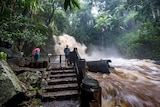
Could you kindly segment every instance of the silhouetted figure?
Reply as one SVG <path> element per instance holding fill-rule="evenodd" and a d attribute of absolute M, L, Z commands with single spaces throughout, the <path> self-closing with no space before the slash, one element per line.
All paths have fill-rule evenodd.
<path fill-rule="evenodd" d="M 67 44 L 65 49 L 64 47 L 65 58 L 65 62 L 67 63 L 68 66 L 69 64 L 69 58 L 70 50 Z"/>
<path fill-rule="evenodd" d="M 36 63 L 38 61 L 39 57 L 39 52 L 36 50 L 34 57 Z"/>

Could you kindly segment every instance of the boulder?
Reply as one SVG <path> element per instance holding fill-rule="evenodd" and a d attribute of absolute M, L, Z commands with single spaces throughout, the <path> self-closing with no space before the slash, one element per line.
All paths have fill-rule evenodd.
<path fill-rule="evenodd" d="M 13 49 L 9 49 L 4 47 L 0 47 L 0 51 L 3 52 L 5 52 L 6 53 L 8 58 L 22 57 L 23 56 L 22 53 Z"/>
<path fill-rule="evenodd" d="M 9 100 L 13 98 L 15 96 L 20 93 L 22 93 L 26 92 L 26 88 L 24 86 L 19 80 L 10 67 L 6 61 L 2 60 L 0 60 L 0 88 L 1 86 L 0 91 L 0 106 L 1 106 Z"/>
<path fill-rule="evenodd" d="M 16 76 L 18 77 L 21 82 L 22 80 L 22 82 L 30 85 L 39 84 L 42 77 L 42 73 L 39 71 L 34 72 L 26 71 Z"/>
<path fill-rule="evenodd" d="M 24 57 L 13 57 L 15 58 L 11 58 L 6 61 L 10 64 L 13 64 L 20 67 L 24 67 L 27 63 L 27 62 Z"/>

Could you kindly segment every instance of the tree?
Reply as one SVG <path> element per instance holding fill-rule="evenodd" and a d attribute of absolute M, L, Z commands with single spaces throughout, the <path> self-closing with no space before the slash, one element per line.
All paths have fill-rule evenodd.
<path fill-rule="evenodd" d="M 80 8 L 80 6 L 78 0 L 65 0 L 64 4 L 64 8 L 66 11 L 69 6 L 70 8 L 70 9 L 78 7 L 76 8 Z"/>
<path fill-rule="evenodd" d="M 138 19 L 142 21 L 151 20 L 160 21 L 159 16 L 160 18 L 160 1 L 158 0 L 127 0 L 127 5 L 125 6 L 129 9 L 133 9 L 138 12 L 137 17 Z"/>
<path fill-rule="evenodd" d="M 127 0 L 127 5 L 125 6 L 129 9 L 127 10 L 134 10 L 138 13 L 135 16 L 136 19 L 140 22 L 141 26 L 141 27 L 138 31 L 136 35 L 138 38 L 135 42 L 140 45 L 136 45 L 136 47 L 133 47 L 132 45 L 132 50 L 131 48 L 130 52 L 133 52 L 133 50 L 137 53 L 132 56 L 134 56 L 144 58 L 159 59 L 159 55 L 160 51 L 158 47 L 159 41 L 159 34 L 158 36 L 160 29 L 160 1 L 158 0 Z M 144 54 L 141 54 L 142 53 Z"/>
<path fill-rule="evenodd" d="M 6 1 L 2 0 L 1 3 L 0 7 L 1 11 L 0 13 L 2 17 L 1 16 L 0 23 L 0 37 L 8 41 L 14 45 L 21 51 L 25 42 L 32 43 L 35 45 L 41 45 L 45 43 L 44 41 L 46 38 L 47 37 L 43 36 L 47 34 L 43 31 L 47 28 L 44 26 L 40 22 L 36 22 L 35 18 L 34 17 L 39 7 L 38 2 L 37 0 L 30 0 L 32 1 L 24 0 L 16 0 L 18 1 L 12 0 L 8 0 Z"/>

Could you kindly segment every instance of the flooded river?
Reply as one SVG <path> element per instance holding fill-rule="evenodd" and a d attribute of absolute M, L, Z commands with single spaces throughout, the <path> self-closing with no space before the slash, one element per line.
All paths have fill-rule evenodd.
<path fill-rule="evenodd" d="M 72 51 L 73 47 L 77 47 L 79 52 L 81 56 L 87 60 L 93 59 L 92 60 L 109 59 L 112 61 L 109 65 L 115 69 L 110 69 L 111 73 L 109 75 L 105 74 L 97 73 L 93 73 L 89 72 L 88 74 L 99 81 L 100 85 L 102 88 L 102 107 L 160 107 L 160 65 L 158 65 L 154 64 L 152 60 L 148 60 L 130 59 L 116 58 L 108 57 L 106 58 L 107 55 L 102 55 L 102 52 L 100 52 L 95 55 L 85 55 L 85 51 L 86 47 L 76 42 L 74 38 L 68 35 L 63 35 L 58 38 L 53 38 L 56 39 L 56 44 L 55 49 L 58 53 L 56 54 L 63 54 L 63 48 L 68 44 Z M 106 52 L 110 52 L 115 55 L 114 51 L 108 51 Z"/>
<path fill-rule="evenodd" d="M 110 65 L 115 68 L 113 69 L 109 75 L 105 74 L 95 73 L 89 73 L 92 77 L 98 80 L 102 89 L 102 107 L 160 107 L 160 65 L 157 65 L 153 63 L 154 62 L 150 60 L 146 60 L 130 59 L 130 60 L 119 58 L 111 58 L 112 62 Z"/>

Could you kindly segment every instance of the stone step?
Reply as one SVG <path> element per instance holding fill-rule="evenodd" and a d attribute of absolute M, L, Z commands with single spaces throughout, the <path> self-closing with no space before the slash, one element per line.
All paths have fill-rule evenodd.
<path fill-rule="evenodd" d="M 56 74 L 52 75 L 54 74 L 51 75 L 50 73 L 49 77 L 50 79 L 55 78 L 59 78 L 72 77 L 76 77 L 76 74 L 74 73 L 68 73 L 64 74 Z"/>
<path fill-rule="evenodd" d="M 73 69 L 73 66 L 61 67 L 57 67 L 50 65 L 49 66 L 47 69 L 48 71 L 53 70 L 68 70 Z"/>
<path fill-rule="evenodd" d="M 73 70 L 52 70 L 47 72 L 51 73 L 49 74 L 60 74 L 73 73 L 77 73 Z"/>
<path fill-rule="evenodd" d="M 67 77 L 63 78 L 53 79 L 53 78 L 49 80 L 47 80 L 48 84 L 49 85 L 62 84 L 75 83 L 77 83 L 77 78 L 75 77 Z"/>
<path fill-rule="evenodd" d="M 73 68 L 73 67 L 64 68 L 60 67 L 62 68 L 53 68 L 49 70 L 51 71 L 47 71 L 48 73 L 48 77 L 47 81 L 48 85 L 47 86 L 43 86 L 41 87 L 41 91 L 38 91 L 38 96 L 42 99 L 40 100 L 45 101 L 62 100 L 66 100 L 80 98 L 80 96 L 78 92 L 78 84 L 77 80 L 76 73 Z"/>
<path fill-rule="evenodd" d="M 44 87 L 42 87 L 42 91 L 43 90 L 47 92 L 52 92 L 66 90 L 77 90 L 78 88 L 78 84 L 76 83 L 72 83 L 68 84 L 64 84 L 52 85 Z"/>
<path fill-rule="evenodd" d="M 77 90 L 65 90 L 67 91 L 63 91 L 51 92 L 43 93 L 40 91 L 38 91 L 38 96 L 43 100 L 41 101 L 46 101 L 59 100 L 63 100 L 68 99 L 66 100 L 70 99 L 74 99 L 79 98 L 79 94 Z"/>

